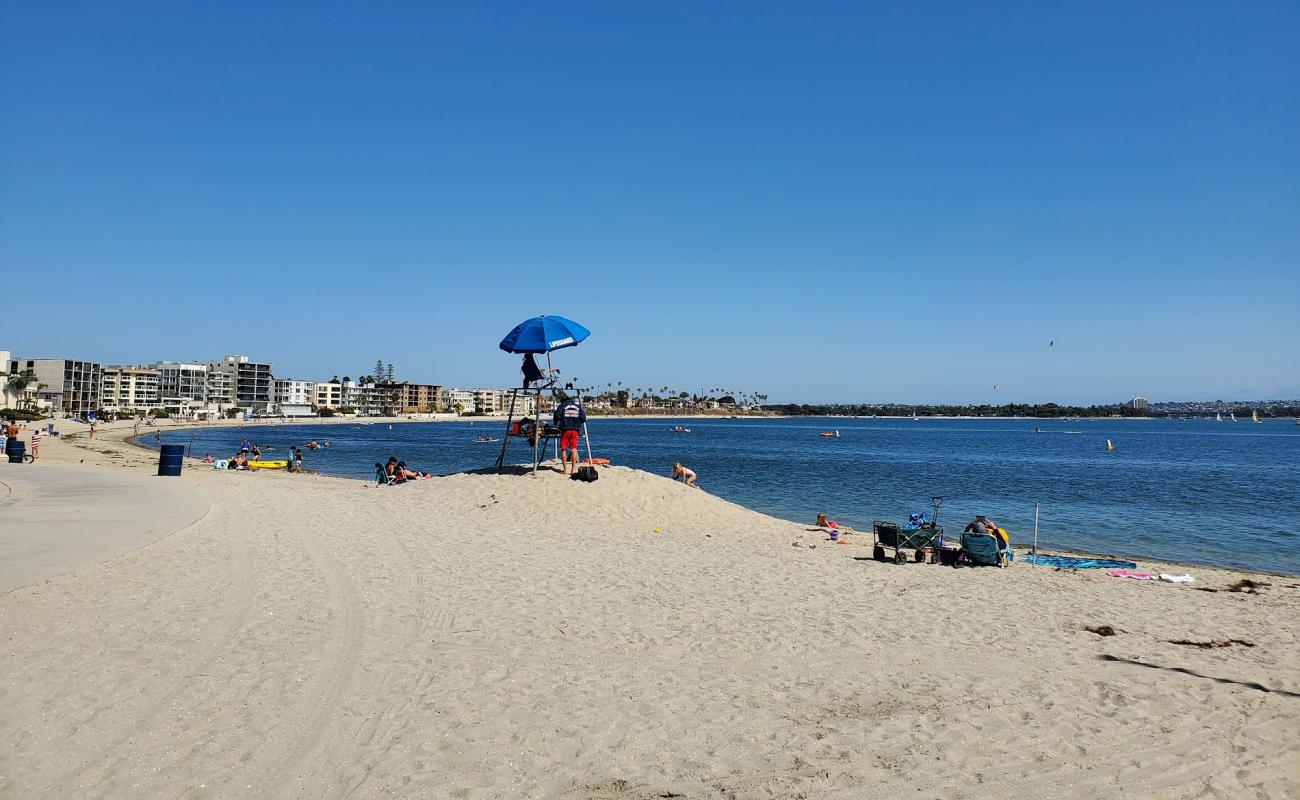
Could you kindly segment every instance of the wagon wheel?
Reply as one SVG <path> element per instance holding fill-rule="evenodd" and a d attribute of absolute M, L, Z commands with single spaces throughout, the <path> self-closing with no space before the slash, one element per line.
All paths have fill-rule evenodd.
<path fill-rule="evenodd" d="M 900 547 L 895 547 L 894 562 L 896 564 L 901 564 L 905 563 L 906 557 Z"/>
<path fill-rule="evenodd" d="M 919 548 L 915 550 L 914 558 L 917 563 L 923 563 L 925 559 L 925 553 L 923 548 Z"/>

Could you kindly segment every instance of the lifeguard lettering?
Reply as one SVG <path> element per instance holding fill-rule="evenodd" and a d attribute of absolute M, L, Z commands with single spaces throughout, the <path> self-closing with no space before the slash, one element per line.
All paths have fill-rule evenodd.
<path fill-rule="evenodd" d="M 574 341 L 573 337 L 567 337 L 562 339 L 551 341 L 548 343 L 551 348 L 554 348 L 565 345 L 572 344 Z"/>

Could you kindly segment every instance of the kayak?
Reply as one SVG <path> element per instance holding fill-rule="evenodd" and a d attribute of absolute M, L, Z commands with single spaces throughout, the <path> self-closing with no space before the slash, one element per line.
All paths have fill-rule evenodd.
<path fill-rule="evenodd" d="M 288 464 L 288 460 L 251 460 L 246 463 L 250 468 L 259 469 L 282 469 L 286 468 Z"/>
<path fill-rule="evenodd" d="M 590 459 L 585 459 L 580 462 L 584 464 L 597 465 L 607 465 L 610 463 L 608 458 L 594 458 Z"/>

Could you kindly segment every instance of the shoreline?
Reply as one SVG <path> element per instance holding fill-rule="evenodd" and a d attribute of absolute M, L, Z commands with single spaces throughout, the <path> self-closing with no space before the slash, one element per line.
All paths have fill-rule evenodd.
<path fill-rule="evenodd" d="M 1247 567 L 1219 564 L 1195 560 L 1170 560 L 1142 553 L 1102 552 L 1070 547 L 1044 545 L 1038 549 L 1042 554 L 1130 561 L 1168 568 L 1161 571 L 1200 569 L 1229 570 L 1254 575 L 1288 578 L 1300 577 L 1300 573 L 1293 573 L 1253 569 Z M 125 443 L 157 455 L 158 449 L 138 440 L 147 434 L 142 433 L 138 435 L 125 437 Z M 321 471 L 311 471 L 311 475 L 342 481 L 352 482 L 367 479 Z M 1032 541 L 1012 541 L 1012 548 L 1018 555 L 1032 551 Z M 744 506 L 748 510 L 791 525 L 803 526 L 808 524 L 792 519 L 767 514 Z M 196 467 L 212 468 L 201 459 L 186 456 L 186 462 Z M 179 424 L 170 430 L 202 429 L 207 426 L 200 423 L 192 425 Z M 479 472 L 475 470 L 440 474 L 436 477 L 442 477 Z M 872 537 L 872 531 L 857 531 L 860 536 Z M 431 422 L 431 420 L 403 420 L 407 422 Z M 475 418 L 469 421 L 480 421 L 485 418 Z M 378 422 L 388 421 L 381 418 Z"/>

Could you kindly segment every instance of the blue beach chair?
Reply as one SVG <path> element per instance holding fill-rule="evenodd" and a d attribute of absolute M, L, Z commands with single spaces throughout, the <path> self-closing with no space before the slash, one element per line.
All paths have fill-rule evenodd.
<path fill-rule="evenodd" d="M 958 562 L 976 566 L 990 566 L 1005 567 L 1010 552 L 1001 548 L 999 538 L 992 534 L 987 533 L 965 532 L 961 534 L 961 557 Z"/>

